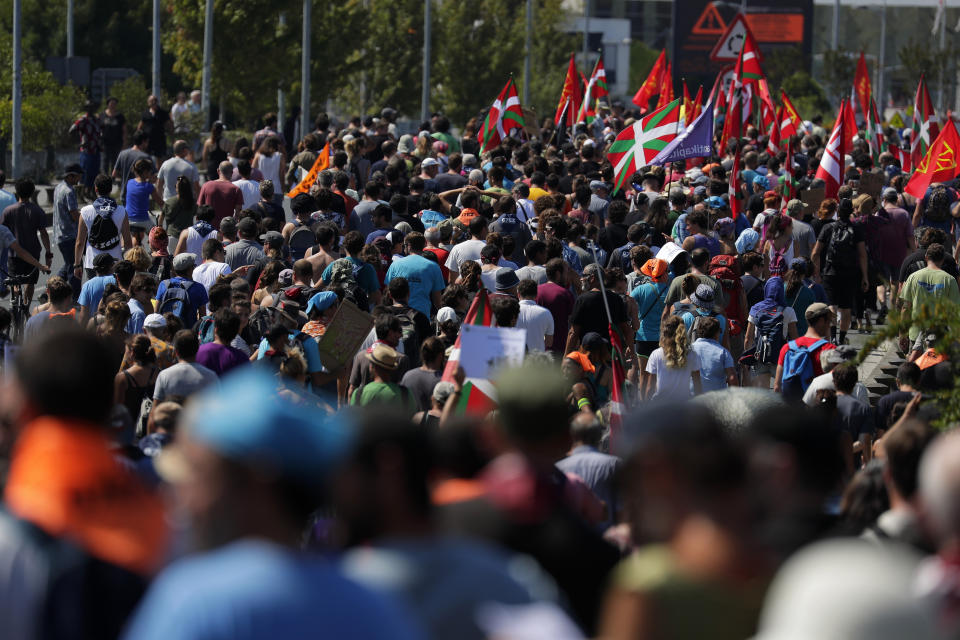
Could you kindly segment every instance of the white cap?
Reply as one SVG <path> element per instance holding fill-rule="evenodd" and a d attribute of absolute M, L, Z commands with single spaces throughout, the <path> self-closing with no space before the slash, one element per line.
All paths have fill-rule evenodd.
<path fill-rule="evenodd" d="M 439 162 L 435 158 L 427 157 L 421 162 L 421 167 L 425 168 L 433 166 L 438 166 Z"/>

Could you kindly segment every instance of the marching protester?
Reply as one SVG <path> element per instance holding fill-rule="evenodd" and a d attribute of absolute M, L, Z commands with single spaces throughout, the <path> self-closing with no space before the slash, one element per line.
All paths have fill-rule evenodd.
<path fill-rule="evenodd" d="M 654 100 L 666 69 L 627 106 L 607 94 L 602 66 L 539 127 L 521 107 L 511 79 L 492 108 L 461 124 L 440 113 L 411 124 L 394 107 L 342 121 L 326 112 L 307 124 L 268 113 L 251 126 L 253 142 L 216 119 L 197 159 L 187 136 L 166 148 L 168 116 L 154 96 L 132 143 L 115 161 L 122 205 L 111 177 L 71 164 L 54 196 L 57 247 L 69 259 L 37 305 L 31 288 L 53 259 L 32 182 L 21 179 L 0 223 L 0 249 L 11 249 L 11 284 L 23 287 L 28 311 L 0 309 L 0 468 L 7 469 L 0 515 L 0 636 L 14 638 L 267 638 L 315 635 L 367 638 L 772 638 L 789 636 L 788 614 L 805 606 L 803 566 L 833 558 L 828 570 L 852 586 L 832 609 L 821 592 L 807 596 L 824 630 L 873 612 L 879 638 L 888 613 L 911 614 L 948 635 L 956 633 L 957 446 L 950 429 L 960 420 L 954 396 L 960 300 L 956 262 L 957 177 L 920 163 L 957 129 L 948 117 L 929 141 L 934 117 L 919 108 L 917 134 L 857 122 L 845 103 L 831 131 L 800 119 L 783 91 L 779 118 L 754 50 L 734 70 L 736 86 L 723 96 Z M 871 575 L 892 577 L 903 609 L 892 608 Z M 174 110 L 180 134 L 194 125 L 185 95 Z M 72 190 L 83 176 L 98 197 L 82 208 Z M 816 543 L 842 535 L 841 554 Z M 640 140 L 650 125 L 663 134 L 654 145 Z M 87 154 L 99 149 L 90 130 L 81 144 Z M 741 108 L 744 95 L 756 97 L 757 110 Z M 897 366 L 896 392 L 882 389 Z M 573 61 L 568 88 L 582 84 Z"/>

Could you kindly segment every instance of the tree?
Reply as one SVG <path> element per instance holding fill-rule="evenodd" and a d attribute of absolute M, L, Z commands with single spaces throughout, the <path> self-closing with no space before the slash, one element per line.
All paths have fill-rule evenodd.
<path fill-rule="evenodd" d="M 41 150 L 50 146 L 66 146 L 69 142 L 67 132 L 74 119 L 79 115 L 85 100 L 82 91 L 71 85 L 60 85 L 51 73 L 43 70 L 37 61 L 25 60 L 22 71 L 21 131 L 24 149 L 28 151 Z M 12 134 L 12 95 L 5 91 L 0 98 L 0 138 L 8 142 Z M 0 51 L 3 59 L 9 60 L 12 56 L 12 38 L 10 32 L 0 32 Z M 0 68 L 0 86 L 12 87 L 12 70 L 9 64 Z"/>
<path fill-rule="evenodd" d="M 848 96 L 853 84 L 858 55 L 841 47 L 835 50 L 826 50 L 823 55 L 823 68 L 822 72 L 823 84 L 828 94 L 837 103 L 844 97 Z"/>
<path fill-rule="evenodd" d="M 787 93 L 791 101 L 801 117 L 808 120 L 817 114 L 829 116 L 832 110 L 823 90 L 807 71 L 798 71 L 783 80 L 782 87 Z"/>
<path fill-rule="evenodd" d="M 290 86 L 299 71 L 299 56 L 291 53 L 299 50 L 298 9 L 303 5 L 292 0 L 214 0 L 214 39 L 211 81 L 211 101 L 215 104 L 223 100 L 237 116 L 239 127 L 254 128 L 258 115 L 275 108 L 277 86 Z M 190 86 L 200 86 L 202 81 L 204 14 L 204 3 L 196 0 L 169 0 L 170 26 L 164 32 L 164 46 L 174 57 L 173 70 Z M 278 17 L 285 12 L 288 16 L 288 24 L 282 27 Z"/>
<path fill-rule="evenodd" d="M 518 84 L 522 84 L 525 49 L 525 26 L 522 3 L 512 0 L 479 0 L 475 2 L 443 2 L 438 9 L 438 50 L 444 53 L 434 61 L 435 89 L 432 95 L 433 103 L 448 115 L 454 123 L 462 123 L 487 108 L 512 73 Z M 561 91 L 569 54 L 578 48 L 579 36 L 561 31 L 566 15 L 559 0 L 538 0 L 535 4 L 533 43 L 531 59 L 532 74 L 530 90 L 532 104 L 539 113 L 553 113 Z"/>
<path fill-rule="evenodd" d="M 640 87 L 650 73 L 656 60 L 659 55 L 659 51 L 652 49 L 643 42 L 638 40 L 631 41 L 630 58 L 630 62 L 629 87 Z M 704 90 L 709 91 L 709 86 Z"/>

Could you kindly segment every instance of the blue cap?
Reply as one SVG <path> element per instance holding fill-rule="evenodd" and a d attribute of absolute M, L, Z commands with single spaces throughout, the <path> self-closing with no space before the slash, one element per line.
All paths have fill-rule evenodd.
<path fill-rule="evenodd" d="M 306 307 L 306 313 L 309 315 L 313 310 L 324 311 L 334 305 L 338 299 L 336 294 L 331 291 L 321 291 L 312 296 L 309 300 Z"/>
<path fill-rule="evenodd" d="M 185 430 L 190 439 L 203 445 L 225 458 L 268 469 L 282 476 L 310 483 L 322 480 L 332 467 L 347 452 L 351 430 L 346 424 L 348 418 L 341 412 L 330 416 L 311 403 L 297 404 L 283 398 L 277 391 L 277 379 L 265 371 L 249 368 L 226 377 L 219 388 L 203 392 L 196 397 L 187 410 L 185 418 Z"/>
<path fill-rule="evenodd" d="M 714 209 L 726 207 L 727 205 L 726 201 L 722 197 L 718 196 L 712 196 L 706 199 L 706 205 L 710 208 Z"/>
<path fill-rule="evenodd" d="M 753 180 L 753 184 L 761 186 L 765 190 L 770 189 L 768 177 L 759 174 L 755 175 Z"/>

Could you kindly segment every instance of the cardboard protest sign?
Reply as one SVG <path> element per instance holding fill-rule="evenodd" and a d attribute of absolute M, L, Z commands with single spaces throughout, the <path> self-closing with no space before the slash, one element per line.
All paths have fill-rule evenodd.
<path fill-rule="evenodd" d="M 353 359 L 357 351 L 368 335 L 374 323 L 372 316 L 361 310 L 348 300 L 344 300 L 328 325 L 325 333 L 318 342 L 319 355 L 322 363 L 329 371 L 335 371 Z"/>
<path fill-rule="evenodd" d="M 800 199 L 808 206 L 808 210 L 815 215 L 815 214 L 825 197 L 825 188 L 821 187 L 820 188 L 804 190 L 800 192 Z"/>

